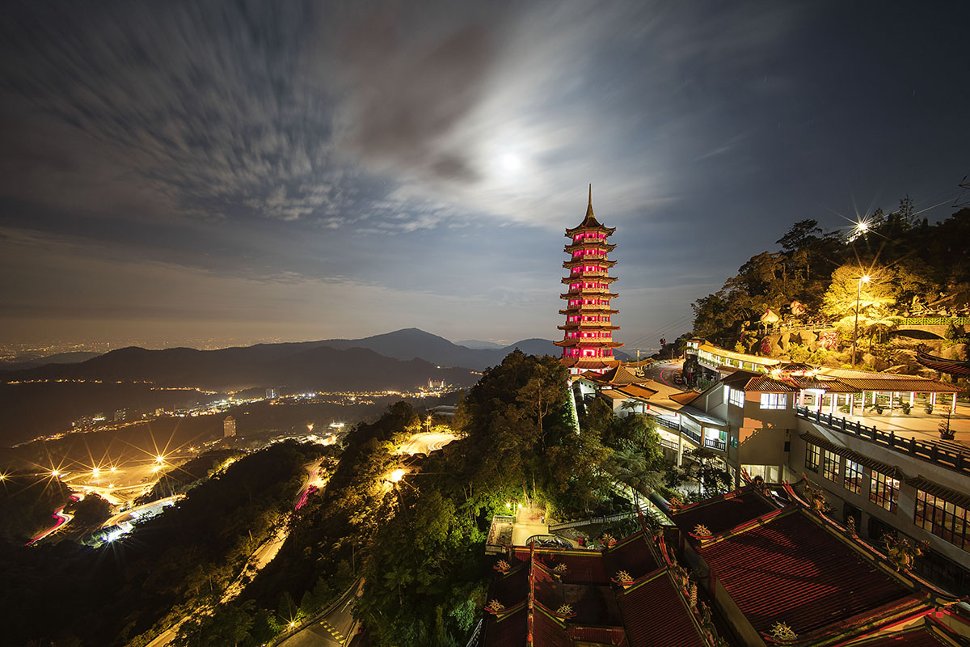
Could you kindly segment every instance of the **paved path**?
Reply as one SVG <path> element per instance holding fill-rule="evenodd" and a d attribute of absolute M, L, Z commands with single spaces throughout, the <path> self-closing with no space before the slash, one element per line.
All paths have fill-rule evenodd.
<path fill-rule="evenodd" d="M 355 584 L 348 589 L 343 595 L 322 614 L 288 637 L 276 644 L 280 647 L 343 647 L 348 644 L 357 632 L 358 622 L 353 615 L 353 607 L 358 593 L 363 584 L 359 579 Z"/>

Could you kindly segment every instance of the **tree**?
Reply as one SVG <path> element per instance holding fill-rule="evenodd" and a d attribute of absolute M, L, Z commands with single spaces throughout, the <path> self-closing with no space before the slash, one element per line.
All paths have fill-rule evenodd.
<path fill-rule="evenodd" d="M 831 283 L 825 294 L 823 304 L 823 312 L 834 319 L 837 325 L 844 330 L 853 328 L 858 305 L 859 328 L 868 332 L 876 326 L 892 326 L 894 322 L 889 317 L 895 313 L 892 307 L 896 302 L 886 273 L 853 265 L 843 265 L 833 272 Z M 867 282 L 862 278 L 866 276 L 870 277 Z"/>

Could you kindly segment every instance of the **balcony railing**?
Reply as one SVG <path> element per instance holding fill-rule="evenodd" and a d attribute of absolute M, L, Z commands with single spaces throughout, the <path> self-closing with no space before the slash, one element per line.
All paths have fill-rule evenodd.
<path fill-rule="evenodd" d="M 797 416 L 823 426 L 829 429 L 866 440 L 904 454 L 966 474 L 970 474 L 970 449 L 957 448 L 932 441 L 921 441 L 914 438 L 898 438 L 893 431 L 886 432 L 880 430 L 875 426 L 867 426 L 858 421 L 851 420 L 799 406 L 795 408 Z"/>
<path fill-rule="evenodd" d="M 706 447 L 715 449 L 721 451 L 726 451 L 726 442 L 719 439 L 713 438 L 704 438 L 704 446 Z"/>
<path fill-rule="evenodd" d="M 653 419 L 660 425 L 666 428 L 677 432 L 688 438 L 697 445 L 701 444 L 701 434 L 686 427 L 680 423 L 658 415 L 652 415 Z"/>

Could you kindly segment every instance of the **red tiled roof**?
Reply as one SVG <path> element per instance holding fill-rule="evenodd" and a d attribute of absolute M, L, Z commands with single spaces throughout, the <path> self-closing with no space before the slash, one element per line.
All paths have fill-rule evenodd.
<path fill-rule="evenodd" d="M 893 633 L 870 640 L 852 643 L 853 647 L 939 647 L 943 646 L 950 647 L 955 643 L 947 641 L 931 630 L 924 628 Z"/>
<path fill-rule="evenodd" d="M 490 584 L 488 594 L 488 600 L 496 599 L 508 608 L 514 606 L 528 595 L 529 586 L 528 582 L 529 566 L 525 564 L 519 566 L 505 575 L 497 575 Z"/>
<path fill-rule="evenodd" d="M 934 380 L 911 376 L 898 376 L 887 374 L 880 374 L 880 378 L 865 378 L 839 377 L 840 381 L 850 386 L 863 391 L 923 392 L 960 393 L 960 388 Z"/>
<path fill-rule="evenodd" d="M 656 576 L 630 588 L 618 596 L 624 624 L 631 645 L 646 647 L 705 647 L 705 643 L 701 637 L 696 622 L 681 595 L 676 591 L 674 583 L 666 571 L 662 571 Z"/>
<path fill-rule="evenodd" d="M 661 565 L 650 546 L 651 539 L 642 531 L 625 539 L 612 548 L 604 553 L 603 558 L 606 563 L 606 572 L 611 577 L 615 577 L 618 570 L 626 570 L 635 580 L 655 570 Z"/>
<path fill-rule="evenodd" d="M 672 520 L 682 531 L 691 533 L 696 525 L 701 524 L 705 526 L 715 535 L 757 518 L 779 508 L 755 490 L 752 486 L 746 486 L 740 490 L 684 507 L 671 514 Z"/>
<path fill-rule="evenodd" d="M 537 608 L 533 613 L 534 618 L 533 629 L 533 643 L 535 647 L 573 647 L 573 641 L 569 636 L 564 626 L 541 610 Z"/>
<path fill-rule="evenodd" d="M 772 378 L 768 376 L 758 376 L 748 381 L 744 388 L 745 391 L 775 393 L 783 393 L 796 392 L 800 389 L 795 385 L 783 380 Z"/>
<path fill-rule="evenodd" d="M 501 618 L 490 615 L 486 615 L 484 647 L 517 647 L 526 645 L 528 633 L 528 610 L 524 604 L 519 609 Z"/>
<path fill-rule="evenodd" d="M 570 621 L 567 631 L 572 639 L 578 641 L 594 643 L 619 647 L 627 647 L 631 644 L 627 641 L 626 635 L 622 627 L 593 627 L 576 625 L 574 621 Z"/>
<path fill-rule="evenodd" d="M 762 376 L 764 374 L 741 369 L 738 369 L 722 379 L 721 383 L 730 387 L 742 389 L 752 379 Z"/>
<path fill-rule="evenodd" d="M 657 394 L 657 390 L 644 387 L 637 384 L 631 384 L 615 389 L 629 396 L 647 399 Z"/>
<path fill-rule="evenodd" d="M 756 630 L 767 633 L 775 622 L 786 622 L 799 636 L 840 623 L 887 605 L 914 603 L 914 597 L 908 588 L 828 532 L 799 509 L 776 517 L 769 522 L 697 549 L 716 578 L 725 588 L 737 606 Z"/>
<path fill-rule="evenodd" d="M 610 577 L 606 572 L 601 553 L 597 551 L 590 551 L 544 550 L 536 549 L 535 553 L 537 558 L 551 571 L 559 562 L 567 565 L 566 571 L 561 574 L 561 579 L 563 583 L 606 585 L 610 584 Z M 528 559 L 528 549 L 525 549 L 525 558 Z"/>

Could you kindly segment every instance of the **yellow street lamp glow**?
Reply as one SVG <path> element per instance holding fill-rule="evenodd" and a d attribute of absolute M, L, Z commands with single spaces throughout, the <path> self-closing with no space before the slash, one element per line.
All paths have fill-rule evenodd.
<path fill-rule="evenodd" d="M 100 477 L 101 470 L 97 467 L 94 467 L 91 472 L 92 476 L 92 477 L 96 479 Z"/>
<path fill-rule="evenodd" d="M 861 221 L 856 224 L 856 231 L 859 233 L 864 233 L 868 231 L 869 227 L 869 223 L 865 221 Z"/>
<path fill-rule="evenodd" d="M 53 478 L 57 478 L 61 475 L 60 470 L 56 469 L 52 469 L 51 472 L 51 477 Z"/>
<path fill-rule="evenodd" d="M 155 462 L 160 465 L 164 463 L 165 461 L 165 457 L 161 455 L 157 455 L 155 458 Z"/>
<path fill-rule="evenodd" d="M 392 483 L 396 483 L 401 481 L 405 474 L 405 470 L 400 468 L 399 468 L 394 470 L 390 474 L 389 479 Z"/>
<path fill-rule="evenodd" d="M 113 473 L 117 472 L 117 467 L 115 466 L 111 466 L 109 471 Z"/>
<path fill-rule="evenodd" d="M 859 279 L 864 283 L 868 283 L 871 281 L 871 277 L 868 275 L 864 275 Z"/>

